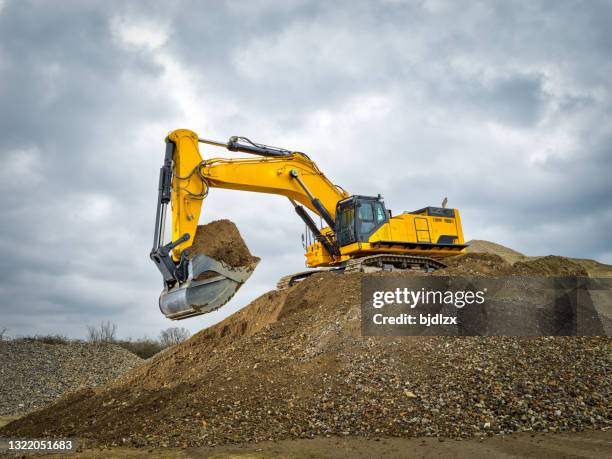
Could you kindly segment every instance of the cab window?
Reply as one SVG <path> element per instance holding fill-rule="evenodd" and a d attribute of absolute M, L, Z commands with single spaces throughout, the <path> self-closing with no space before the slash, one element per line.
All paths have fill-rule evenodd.
<path fill-rule="evenodd" d="M 385 221 L 386 221 L 385 209 L 381 203 L 375 203 L 374 206 L 374 210 L 376 222 L 377 226 Z"/>
<path fill-rule="evenodd" d="M 353 226 L 353 215 L 354 215 L 352 207 L 347 207 L 341 212 L 340 217 L 341 228 L 348 228 Z"/>
<path fill-rule="evenodd" d="M 351 243 L 355 241 L 355 221 L 354 216 L 355 214 L 353 206 L 346 206 L 341 209 L 339 219 L 337 223 L 336 235 L 339 245 L 343 246 Z"/>
<path fill-rule="evenodd" d="M 361 203 L 359 207 L 358 213 L 360 222 L 360 231 L 359 231 L 362 235 L 366 235 L 370 233 L 374 229 L 376 225 L 374 218 L 374 214 L 372 206 L 370 203 Z"/>
<path fill-rule="evenodd" d="M 367 203 L 362 203 L 359 207 L 359 217 L 361 221 L 368 222 L 372 222 L 374 221 L 374 217 L 372 208 L 371 204 Z"/>

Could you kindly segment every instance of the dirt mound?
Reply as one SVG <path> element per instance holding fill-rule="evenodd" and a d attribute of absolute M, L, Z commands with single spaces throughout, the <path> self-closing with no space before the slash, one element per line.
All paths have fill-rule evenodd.
<path fill-rule="evenodd" d="M 432 275 L 439 276 L 541 276 L 547 277 L 588 276 L 589 272 L 583 265 L 572 259 L 557 256 L 535 257 L 525 257 L 520 261 L 511 264 L 499 255 L 490 253 L 473 252 L 445 259 L 448 268 L 435 271 Z"/>
<path fill-rule="evenodd" d="M 235 224 L 228 219 L 214 221 L 205 225 L 198 225 L 190 253 L 190 256 L 201 253 L 215 259 L 223 262 L 232 267 L 240 267 L 250 265 L 259 261 L 259 258 L 253 256 L 250 252 L 239 232 Z"/>
<path fill-rule="evenodd" d="M 589 259 L 581 259 L 561 257 L 549 255 L 545 257 L 537 256 L 528 256 L 509 248 L 499 244 L 484 240 L 471 240 L 466 243 L 470 245 L 466 250 L 468 254 L 490 254 L 497 255 L 510 264 L 528 262 L 528 266 L 520 265 L 519 271 L 523 271 L 523 275 L 556 275 L 560 276 L 567 275 L 584 275 L 584 271 L 591 277 L 612 277 L 612 266 Z M 582 270 L 575 265 L 581 266 L 585 270 Z M 540 260 L 531 264 L 532 260 Z M 480 267 L 476 265 L 476 270 Z"/>
<path fill-rule="evenodd" d="M 0 341 L 0 415 L 20 415 L 50 404 L 66 393 L 77 389 L 105 383 L 142 364 L 144 361 L 132 353 L 116 345 L 106 344 L 95 345 L 78 343 L 60 344 L 49 344 L 28 340 L 15 340 L 11 341 Z"/>
<path fill-rule="evenodd" d="M 492 242 L 484 240 L 472 240 L 467 242 L 469 245 L 467 249 L 467 253 L 488 253 L 498 255 L 510 264 L 525 258 L 525 255 L 502 245 Z"/>
<path fill-rule="evenodd" d="M 543 257 L 534 257 L 524 261 L 517 261 L 513 267 L 516 275 L 529 276 L 557 276 L 561 277 L 570 276 L 588 276 L 588 272 L 582 265 L 571 259 L 552 255 Z"/>
<path fill-rule="evenodd" d="M 468 253 L 444 259 L 444 263 L 447 264 L 447 268 L 435 271 L 433 274 L 437 276 L 508 276 L 514 273 L 512 266 L 500 256 L 496 254 L 486 253 Z"/>
<path fill-rule="evenodd" d="M 587 271 L 590 277 L 598 278 L 612 277 L 612 265 L 605 264 L 589 259 L 570 259 L 580 265 Z"/>
<path fill-rule="evenodd" d="M 317 274 L 284 291 L 264 294 L 243 310 L 109 384 L 70 395 L 53 406 L 13 422 L 0 431 L 1 435 L 37 437 L 74 435 L 93 444 L 146 446 L 201 445 L 325 435 L 462 437 L 521 431 L 573 431 L 610 425 L 610 339 L 573 337 L 521 338 L 511 337 L 418 337 L 370 338 L 361 336 L 360 311 L 360 273 L 340 275 L 330 272 Z M 528 272 L 564 273 L 572 265 L 553 260 L 527 261 L 516 269 L 496 255 L 471 253 L 451 259 L 445 274 L 518 275 Z"/>

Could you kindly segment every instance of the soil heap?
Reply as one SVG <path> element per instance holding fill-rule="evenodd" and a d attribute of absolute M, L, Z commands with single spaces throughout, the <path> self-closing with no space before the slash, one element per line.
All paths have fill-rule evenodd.
<path fill-rule="evenodd" d="M 222 219 L 203 225 L 198 225 L 190 252 L 190 256 L 201 253 L 219 261 L 223 262 L 231 267 L 239 267 L 252 265 L 260 260 L 258 257 L 253 257 L 234 223 L 226 219 Z"/>
<path fill-rule="evenodd" d="M 471 240 L 467 242 L 468 246 L 466 253 L 477 253 L 481 254 L 486 253 L 500 256 L 504 260 L 511 264 L 523 261 L 530 260 L 545 259 L 544 264 L 552 263 L 555 264 L 554 259 L 558 260 L 557 266 L 569 265 L 573 262 L 581 266 L 587 273 L 591 277 L 612 277 L 612 266 L 595 261 L 591 259 L 584 259 L 549 256 L 528 256 L 502 245 L 492 242 L 484 240 Z M 530 264 L 528 269 L 532 270 L 537 264 Z M 544 275 L 551 274 L 551 272 L 540 272 L 539 275 Z M 556 275 L 561 275 L 564 273 L 560 272 Z M 575 265 L 571 270 L 575 270 Z M 552 273 L 557 272 L 553 269 Z M 526 276 L 530 273 L 524 273 Z"/>
<path fill-rule="evenodd" d="M 609 427 L 611 422 L 609 404 L 611 388 L 610 338 L 600 337 L 553 337 L 531 338 L 503 337 L 361 337 L 360 310 L 360 273 L 338 274 L 330 272 L 313 275 L 287 290 L 268 292 L 240 311 L 109 384 L 71 394 L 54 405 L 19 419 L 0 430 L 2 436 L 76 436 L 87 443 L 100 445 L 165 446 L 207 445 L 322 435 L 463 437 L 524 431 L 570 431 Z M 517 269 L 495 254 L 472 253 L 449 259 L 449 267 L 438 274 L 509 275 L 585 272 L 581 266 L 556 256 L 524 261 Z"/>
<path fill-rule="evenodd" d="M 499 244 L 483 240 L 470 240 L 465 244 L 468 244 L 467 253 L 489 253 L 498 255 L 506 261 L 511 264 L 522 259 L 527 258 L 523 254 L 514 250 Z"/>

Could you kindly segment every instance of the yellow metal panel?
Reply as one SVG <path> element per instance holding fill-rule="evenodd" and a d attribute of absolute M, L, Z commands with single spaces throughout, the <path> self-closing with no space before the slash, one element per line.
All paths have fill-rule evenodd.
<path fill-rule="evenodd" d="M 177 262 L 180 258 L 180 253 L 192 245 L 201 212 L 202 200 L 194 197 L 202 194 L 206 187 L 197 173 L 198 166 L 202 161 L 198 146 L 198 136 L 192 131 L 181 129 L 172 132 L 168 138 L 175 143 L 173 188 L 172 199 L 172 241 L 178 240 L 185 233 L 190 235 L 190 239 L 176 247 L 173 251 L 172 257 Z"/>
<path fill-rule="evenodd" d="M 336 202 L 349 196 L 346 192 L 340 190 L 320 172 L 312 161 L 300 153 L 295 153 L 289 156 L 276 158 L 234 159 L 215 158 L 208 160 L 202 169 L 202 174 L 206 179 L 211 187 L 221 188 L 282 195 L 299 202 L 314 212 L 318 213 L 307 194 L 303 190 L 295 179 L 291 175 L 291 170 L 296 170 L 309 191 L 320 200 L 332 217 L 335 216 Z"/>
<path fill-rule="evenodd" d="M 457 237 L 457 243 L 459 244 L 463 244 L 464 242 L 464 237 L 462 229 L 462 225 L 459 211 L 458 209 L 454 209 L 455 213 L 455 217 L 454 221 Z"/>
<path fill-rule="evenodd" d="M 432 242 L 429 230 L 429 223 L 427 217 L 418 217 L 414 219 L 416 230 L 417 242 Z"/>
<path fill-rule="evenodd" d="M 416 230 L 419 231 L 425 231 L 429 232 L 429 227 L 428 223 L 427 218 L 421 217 L 414 219 L 415 223 Z"/>

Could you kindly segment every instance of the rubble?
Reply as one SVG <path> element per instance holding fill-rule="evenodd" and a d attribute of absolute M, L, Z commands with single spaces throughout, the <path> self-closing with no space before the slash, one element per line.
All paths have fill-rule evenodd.
<path fill-rule="evenodd" d="M 22 415 L 50 404 L 69 391 L 105 383 L 142 364 L 143 360 L 134 354 L 114 344 L 87 344 L 83 343 L 47 344 L 32 340 L 13 340 L 9 341 L 0 341 L 0 415 L 7 416 Z"/>

